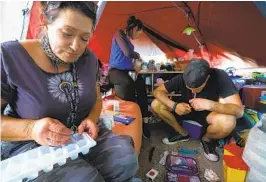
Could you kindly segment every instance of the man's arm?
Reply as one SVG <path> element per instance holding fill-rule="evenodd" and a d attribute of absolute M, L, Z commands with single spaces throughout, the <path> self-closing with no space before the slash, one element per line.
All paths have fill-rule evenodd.
<path fill-rule="evenodd" d="M 167 82 L 163 83 L 165 84 L 160 84 L 158 88 L 153 91 L 153 93 L 154 97 L 158 100 L 163 104 L 172 109 L 175 103 L 175 102 L 170 99 L 169 100 L 168 93 L 175 92 L 179 92 L 181 87 L 183 86 L 183 81 L 182 83 L 183 78 L 182 75 L 177 75 L 171 79 Z"/>
<path fill-rule="evenodd" d="M 96 102 L 91 111 L 87 117 L 89 119 L 95 122 L 96 124 L 98 121 L 98 119 L 100 115 L 102 108 L 102 99 L 99 85 L 97 84 L 99 83 L 96 83 L 96 87 L 97 97 Z"/>
<path fill-rule="evenodd" d="M 210 108 L 210 112 L 211 111 L 223 114 L 232 115 L 238 117 L 242 117 L 244 112 L 244 106 L 242 104 L 239 94 L 236 94 L 232 95 L 223 99 L 224 103 L 220 103 L 218 102 L 212 101 Z"/>
<path fill-rule="evenodd" d="M 232 115 L 238 117 L 242 117 L 242 116 L 244 112 L 244 108 L 241 101 L 238 91 L 235 86 L 232 80 L 224 70 L 217 69 L 217 79 L 218 77 L 217 84 L 219 88 L 220 96 L 221 97 L 222 97 L 223 104 L 221 103 L 215 102 L 217 103 L 212 104 L 211 111 L 212 111 L 224 114 Z"/>
<path fill-rule="evenodd" d="M 168 98 L 168 92 L 164 84 L 160 84 L 160 86 L 153 91 L 153 93 L 154 97 L 162 103 L 170 108 L 174 108 L 173 107 L 175 103 L 175 102 Z"/>

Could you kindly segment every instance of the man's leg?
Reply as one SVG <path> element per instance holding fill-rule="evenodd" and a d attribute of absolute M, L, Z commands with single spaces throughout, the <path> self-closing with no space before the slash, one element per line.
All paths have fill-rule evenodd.
<path fill-rule="evenodd" d="M 236 125 L 236 118 L 233 116 L 212 112 L 208 115 L 207 120 L 208 124 L 209 123 L 206 134 L 203 136 L 203 140 L 205 141 L 209 141 L 213 139 L 221 139 L 226 137 L 232 132 Z"/>
<path fill-rule="evenodd" d="M 164 138 L 163 141 L 166 144 L 174 144 L 178 142 L 179 141 L 189 141 L 188 132 L 184 129 L 182 127 L 177 120 L 175 116 L 171 111 L 170 108 L 169 108 L 156 99 L 152 102 L 151 106 L 154 112 L 164 121 L 172 127 L 175 131 L 175 133 L 169 137 L 168 138 Z M 181 117 L 180 118 L 181 120 Z"/>
<path fill-rule="evenodd" d="M 204 154 L 206 158 L 212 161 L 218 161 L 219 159 L 218 155 L 215 150 L 216 146 L 215 140 L 224 138 L 226 137 L 232 132 L 236 125 L 236 118 L 233 116 L 218 113 L 212 112 L 207 116 L 207 118 L 206 119 L 209 125 L 205 134 L 202 138 L 201 143 L 203 147 L 204 151 Z"/>

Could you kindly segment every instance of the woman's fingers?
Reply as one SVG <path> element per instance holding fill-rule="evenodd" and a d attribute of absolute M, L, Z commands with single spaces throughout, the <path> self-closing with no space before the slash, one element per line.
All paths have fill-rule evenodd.
<path fill-rule="evenodd" d="M 96 139 L 96 138 L 98 134 L 98 128 L 96 127 L 90 127 L 89 131 L 89 135 L 94 139 Z"/>
<path fill-rule="evenodd" d="M 52 121 L 49 125 L 49 127 L 48 125 L 50 131 L 63 135 L 72 135 L 73 133 L 73 131 L 72 130 L 68 128 L 59 121 L 55 119 L 52 119 Z"/>
<path fill-rule="evenodd" d="M 84 131 L 86 127 L 86 123 L 82 122 L 78 127 L 78 134 L 81 135 L 82 135 L 82 134 Z"/>
<path fill-rule="evenodd" d="M 59 146 L 67 143 L 71 141 L 71 140 L 62 141 L 58 141 L 48 138 L 46 140 L 47 145 L 52 146 Z"/>
<path fill-rule="evenodd" d="M 53 146 L 58 146 L 64 144 L 65 144 L 71 141 L 71 139 L 73 132 L 72 130 L 68 128 L 63 124 L 59 121 L 55 119 L 51 119 L 52 122 L 49 123 L 48 128 L 48 129 L 45 134 L 44 134 L 47 139 L 48 145 Z"/>
<path fill-rule="evenodd" d="M 63 135 L 56 133 L 52 131 L 49 131 L 49 130 L 44 134 L 44 138 L 45 137 L 57 142 L 62 142 L 64 143 L 70 140 L 71 140 L 71 135 Z"/>

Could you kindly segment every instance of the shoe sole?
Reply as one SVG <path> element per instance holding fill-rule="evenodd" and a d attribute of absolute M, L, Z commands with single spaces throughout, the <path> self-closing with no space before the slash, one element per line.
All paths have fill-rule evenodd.
<path fill-rule="evenodd" d="M 204 155 L 209 161 L 216 162 L 218 162 L 219 161 L 219 157 L 217 155 L 217 160 L 215 160 L 209 156 L 205 153 L 204 148 L 201 142 L 202 149 L 203 147 Z"/>
<path fill-rule="evenodd" d="M 186 142 L 190 140 L 190 138 L 187 139 L 179 140 L 175 142 L 171 142 L 167 143 L 163 141 L 162 142 L 167 145 L 172 145 L 176 144 L 180 142 Z"/>

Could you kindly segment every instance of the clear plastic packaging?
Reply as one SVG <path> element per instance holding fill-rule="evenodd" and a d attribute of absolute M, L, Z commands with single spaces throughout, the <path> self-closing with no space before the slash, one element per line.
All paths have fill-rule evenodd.
<path fill-rule="evenodd" d="M 112 130 L 112 129 L 114 125 L 114 117 L 112 113 L 103 113 L 100 115 L 100 119 L 107 129 Z"/>
<path fill-rule="evenodd" d="M 259 126 L 259 129 L 265 133 L 266 133 L 266 114 L 263 114 L 261 118 L 261 126 Z"/>
<path fill-rule="evenodd" d="M 77 159 L 79 153 L 87 154 L 92 147 L 96 145 L 96 142 L 86 133 L 84 133 L 80 136 L 76 133 L 72 137 L 72 141 L 68 144 L 57 147 L 42 146 L 28 151 L 13 157 L 9 158 L 5 160 L 1 161 L 1 176 L 0 178 L 2 182 L 21 182 L 25 178 L 31 180 L 38 177 L 39 171 L 43 170 L 45 172 L 50 172 L 53 168 L 54 164 L 57 164 L 61 166 L 66 163 L 67 158 L 71 158 L 73 160 Z"/>

